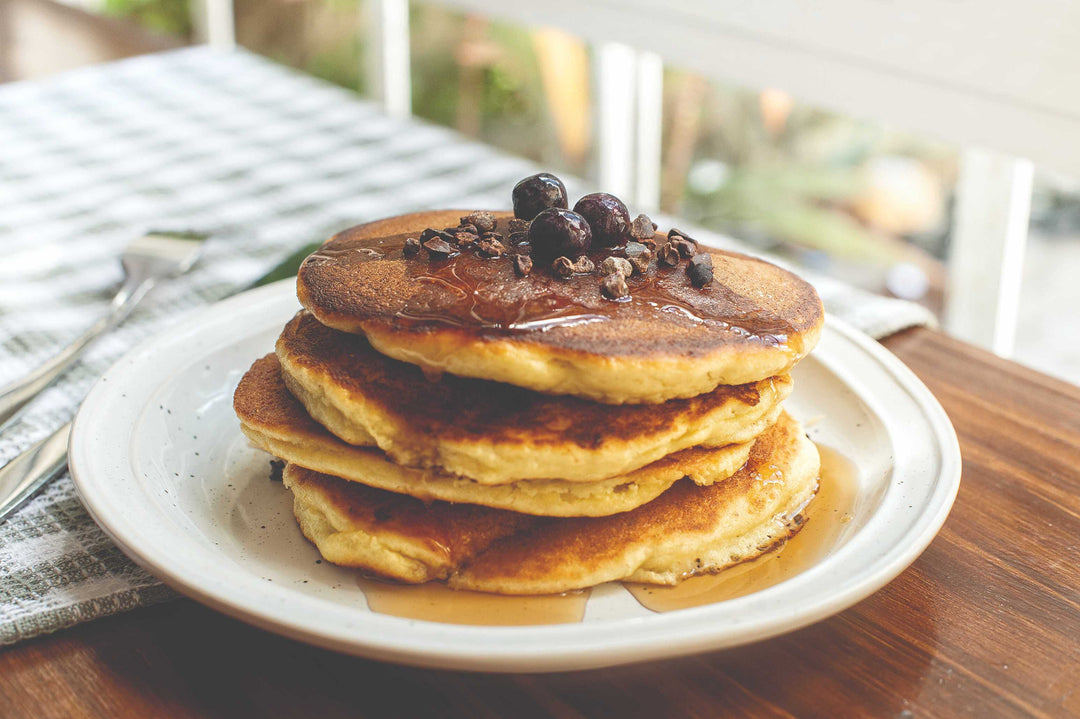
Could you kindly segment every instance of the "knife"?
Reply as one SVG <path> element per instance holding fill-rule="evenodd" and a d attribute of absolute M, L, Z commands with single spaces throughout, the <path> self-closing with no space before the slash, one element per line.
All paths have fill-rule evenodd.
<path fill-rule="evenodd" d="M 69 421 L 53 434 L 38 442 L 17 456 L 0 469 L 0 519 L 0 523 L 12 512 L 36 494 L 39 489 L 67 469 L 67 443 L 71 422 Z"/>
<path fill-rule="evenodd" d="M 31 498 L 45 485 L 61 474 L 68 466 L 67 448 L 71 425 L 70 420 L 51 435 L 33 445 L 0 468 L 0 523 Z M 245 289 L 251 289 L 295 275 L 304 259 L 322 243 L 312 243 L 300 248 Z"/>

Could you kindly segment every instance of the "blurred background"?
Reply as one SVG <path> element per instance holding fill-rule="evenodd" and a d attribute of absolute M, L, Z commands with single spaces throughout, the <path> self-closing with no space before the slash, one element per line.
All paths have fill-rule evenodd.
<path fill-rule="evenodd" d="M 752 90 L 720 84 L 676 67 L 663 66 L 658 208 L 866 289 L 919 302 L 939 315 L 943 312 L 959 159 L 958 149 L 872 122 L 853 119 L 797 103 L 782 88 Z M 557 30 L 518 27 L 416 1 L 409 6 L 412 114 L 565 173 L 596 179 L 598 123 L 595 108 L 598 59 L 588 44 Z M 0 81 L 35 78 L 81 65 L 190 44 L 198 24 L 185 0 L 0 0 Z M 1080 275 L 1080 182 L 1036 171 L 1014 359 L 1080 385 L 1080 297 L 1075 276 Z M 254 52 L 365 95 L 366 23 L 364 0 L 234 0 L 236 42 Z"/>

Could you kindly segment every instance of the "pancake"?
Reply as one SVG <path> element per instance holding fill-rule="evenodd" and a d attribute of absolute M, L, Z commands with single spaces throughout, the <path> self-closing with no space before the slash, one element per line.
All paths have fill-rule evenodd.
<path fill-rule="evenodd" d="M 343 440 L 358 445 L 376 445 L 398 464 L 435 468 L 488 485 L 545 478 L 591 482 L 631 472 L 668 455 L 695 446 L 716 447 L 749 442 L 777 419 L 782 402 L 793 386 L 787 374 L 742 386 L 722 386 L 702 396 L 654 405 L 604 405 L 573 397 L 544 395 L 506 384 L 446 375 L 432 382 L 416 366 L 392 360 L 375 351 L 363 337 L 327 328 L 303 311 L 285 326 L 276 347 L 288 388 L 314 418 Z"/>
<path fill-rule="evenodd" d="M 284 482 L 294 495 L 294 510 L 302 531 L 327 560 L 407 583 L 445 580 L 451 587 L 506 594 L 539 594 L 569 591 L 620 579 L 658 584 L 674 584 L 691 575 L 714 572 L 755 557 L 779 545 L 804 524 L 803 510 L 816 491 L 819 460 L 815 446 L 806 438 L 797 422 L 785 415 L 755 442 L 746 465 L 730 479 L 703 488 L 685 480 L 633 511 L 604 517 L 576 518 L 535 517 L 508 511 L 440 502 L 427 504 L 411 497 L 379 490 L 290 464 L 285 467 Z"/>
<path fill-rule="evenodd" d="M 650 501 L 685 476 L 702 485 L 727 479 L 745 463 L 751 449 L 751 442 L 718 448 L 690 448 L 663 458 L 637 470 L 596 482 L 568 482 L 557 479 L 533 479 L 486 487 L 470 479 L 432 470 L 403 467 L 390 461 L 380 450 L 348 445 L 311 419 L 284 386 L 277 357 L 268 355 L 258 360 L 240 382 L 234 396 L 234 406 L 244 432 L 254 445 L 292 464 L 393 492 L 407 494 L 418 499 L 477 504 L 530 514 L 552 516 L 601 516 L 630 510 Z"/>
<path fill-rule="evenodd" d="M 444 260 L 429 259 L 426 251 L 407 259 L 402 250 L 406 238 L 417 236 L 424 229 L 456 225 L 463 210 L 410 214 L 354 227 L 337 234 L 304 262 L 298 274 L 298 298 L 323 324 L 346 332 L 364 334 L 377 351 L 425 369 L 513 384 L 546 393 L 575 395 L 606 403 L 655 403 L 700 395 L 719 386 L 756 382 L 787 371 L 815 346 L 824 320 L 821 302 L 811 285 L 786 270 L 744 255 L 711 249 L 714 281 L 701 289 L 691 286 L 684 260 L 676 267 L 659 267 L 654 259 L 646 275 L 627 278 L 631 298 L 616 303 L 601 296 L 597 272 L 561 279 L 542 266 L 523 279 L 514 274 L 512 252 L 487 260 L 470 249 Z M 624 250 L 607 249 L 589 254 L 595 264 Z M 501 214 L 498 229 L 506 235 L 508 216 Z"/>

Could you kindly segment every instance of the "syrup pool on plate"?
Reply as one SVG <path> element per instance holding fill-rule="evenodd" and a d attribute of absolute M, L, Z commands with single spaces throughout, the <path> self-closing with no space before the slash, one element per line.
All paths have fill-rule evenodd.
<path fill-rule="evenodd" d="M 820 483 L 817 494 L 804 511 L 807 520 L 801 530 L 782 547 L 751 561 L 734 566 L 716 574 L 689 578 L 673 587 L 631 583 L 623 584 L 643 606 L 658 613 L 710 604 L 747 595 L 770 587 L 794 576 L 814 565 L 836 547 L 853 515 L 859 489 L 857 468 L 845 457 L 831 448 L 818 445 L 821 460 Z"/>
<path fill-rule="evenodd" d="M 434 582 L 417 585 L 396 584 L 362 577 L 358 582 L 365 595 L 370 609 L 374 612 L 407 618 L 454 624 L 499 626 L 504 625 L 529 625 L 575 623 L 582 621 L 589 595 L 588 590 L 551 595 L 511 596 L 450 589 L 443 584 Z"/>
<path fill-rule="evenodd" d="M 853 516 L 859 488 L 857 468 L 846 457 L 829 447 L 818 445 L 821 460 L 820 483 L 817 494 L 804 511 L 806 521 L 800 531 L 782 547 L 751 561 L 734 566 L 715 574 L 689 578 L 674 587 L 624 582 L 626 589 L 646 608 L 656 612 L 666 612 L 720 602 L 760 591 L 788 579 L 813 566 L 837 546 Z M 450 589 L 443 584 L 434 582 L 418 585 L 403 585 L 361 577 L 358 581 L 371 611 L 400 617 L 446 623 L 473 625 L 529 625 L 575 623 L 582 621 L 589 596 L 589 590 L 552 595 L 510 596 Z"/>

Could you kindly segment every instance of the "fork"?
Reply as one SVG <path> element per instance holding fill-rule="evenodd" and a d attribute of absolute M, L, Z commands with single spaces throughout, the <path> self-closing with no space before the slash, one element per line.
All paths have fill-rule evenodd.
<path fill-rule="evenodd" d="M 45 364 L 26 377 L 0 390 L 0 427 L 18 413 L 21 408 L 64 373 L 95 339 L 124 320 L 157 281 L 177 276 L 188 270 L 198 258 L 207 235 L 188 232 L 152 231 L 130 243 L 120 258 L 126 277 L 110 304 L 110 312 L 96 322 L 78 338 Z M 72 423 L 68 422 L 51 435 L 32 446 L 0 468 L 0 522 L 67 467 L 67 437 Z"/>
<path fill-rule="evenodd" d="M 123 283 L 111 301 L 108 313 L 97 321 L 72 343 L 43 365 L 22 379 L 0 389 L 0 426 L 4 425 L 26 404 L 63 374 L 95 339 L 124 320 L 142 298 L 158 280 L 184 273 L 195 262 L 201 250 L 201 244 L 207 235 L 188 232 L 151 231 L 128 245 L 120 259 L 126 276 Z"/>

